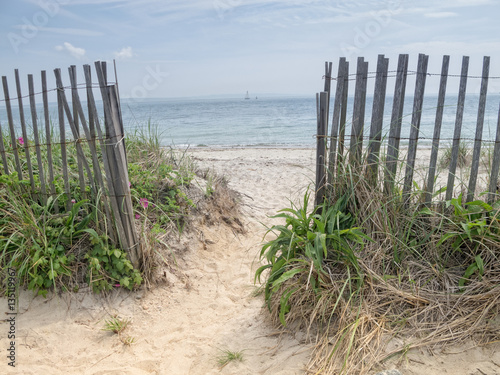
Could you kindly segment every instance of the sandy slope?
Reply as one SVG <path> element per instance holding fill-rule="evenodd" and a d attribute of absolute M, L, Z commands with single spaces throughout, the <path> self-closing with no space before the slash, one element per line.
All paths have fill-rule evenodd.
<path fill-rule="evenodd" d="M 245 235 L 236 233 L 223 225 L 199 228 L 198 238 L 205 238 L 204 244 L 191 237 L 182 242 L 191 250 L 178 254 L 179 272 L 166 272 L 166 283 L 147 292 L 129 293 L 117 291 L 104 301 L 82 291 L 76 294 L 70 303 L 68 297 L 33 298 L 29 292 L 22 292 L 16 326 L 17 368 L 8 368 L 6 354 L 8 322 L 2 321 L 0 327 L 0 373 L 4 374 L 194 374 L 263 374 L 276 375 L 301 374 L 311 352 L 302 335 L 279 334 L 268 322 L 261 297 L 252 297 L 255 262 L 264 230 L 261 223 L 270 224 L 274 221 L 267 217 L 289 204 L 289 199 L 297 201 L 313 178 L 314 150 L 235 149 L 231 150 L 201 150 L 192 151 L 200 166 L 210 168 L 228 177 L 231 187 L 241 193 L 247 231 Z M 390 366 L 401 368 L 404 374 L 500 374 L 500 348 L 491 346 L 487 348 L 475 348 L 452 355 L 431 356 L 426 352 L 409 353 L 405 363 Z M 136 343 L 129 347 L 122 344 L 115 335 L 101 330 L 104 320 L 114 314 L 131 319 L 132 323 L 124 334 L 135 337 Z M 243 363 L 231 363 L 220 370 L 215 360 L 221 349 L 243 351 L 244 359 Z M 0 309 L 5 310 L 8 303 L 2 298 Z"/>

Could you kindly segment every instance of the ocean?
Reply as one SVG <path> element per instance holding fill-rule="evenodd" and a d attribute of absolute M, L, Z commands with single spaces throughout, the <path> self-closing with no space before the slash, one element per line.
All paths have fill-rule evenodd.
<path fill-rule="evenodd" d="M 271 97 L 261 96 L 247 100 L 243 97 L 223 99 L 144 99 L 140 100 L 122 99 L 121 103 L 123 123 L 126 133 L 147 129 L 148 123 L 159 131 L 162 145 L 182 148 L 191 147 L 314 147 L 316 130 L 316 100 L 314 95 L 299 97 Z M 421 145 L 430 144 L 433 133 L 438 96 L 426 95 L 423 106 L 420 133 Z M 467 95 L 463 118 L 462 137 L 470 142 L 475 136 L 479 99 L 477 95 Z M 484 124 L 483 139 L 494 140 L 496 132 L 500 95 L 492 94 L 487 99 Z M 447 95 L 444 112 L 441 136 L 443 143 L 449 142 L 453 135 L 458 100 L 456 95 Z M 413 99 L 408 95 L 405 100 L 401 144 L 405 145 L 410 130 Z M 388 133 L 392 107 L 392 99 L 389 95 L 386 101 L 384 119 L 384 135 Z M 0 123 L 4 132 L 7 131 L 7 118 L 5 108 L 0 105 Z M 346 135 L 351 131 L 353 98 L 349 98 L 349 103 Z M 372 97 L 367 97 L 365 121 L 368 125 L 371 120 Z M 50 111 L 54 124 L 57 124 L 57 112 L 55 104 L 51 104 Z M 25 103 L 26 122 L 30 125 L 29 104 Z M 18 108 L 13 105 L 14 121 L 19 124 Z M 39 107 L 39 118 L 43 118 Z M 365 135 L 369 135 L 369 130 L 365 129 Z"/>
<path fill-rule="evenodd" d="M 134 101 L 122 99 L 122 111 L 124 126 L 129 132 L 141 128 L 150 121 L 152 125 L 157 126 L 161 134 L 163 144 L 186 147 L 314 147 L 316 130 L 316 102 L 315 95 L 308 97 L 263 97 L 248 99 L 181 99 Z M 427 96 L 424 101 L 420 129 L 421 144 L 430 144 L 433 135 L 437 103 L 437 96 Z M 475 137 L 479 99 L 477 95 L 466 96 L 461 137 L 469 141 Z M 495 140 L 500 95 L 490 95 L 487 100 L 484 123 L 483 139 Z M 443 142 L 447 142 L 453 136 L 458 98 L 455 94 L 446 97 L 441 135 Z M 403 113 L 401 143 L 405 144 L 410 132 L 413 101 L 413 97 L 406 97 Z M 383 134 L 387 134 L 390 124 L 392 105 L 392 97 L 387 97 L 385 106 Z M 353 98 L 349 98 L 347 126 L 346 134 L 349 135 L 352 116 Z M 368 97 L 364 120 L 369 125 L 371 118 L 372 98 Z M 369 130 L 365 130 L 365 135 L 369 135 Z"/>

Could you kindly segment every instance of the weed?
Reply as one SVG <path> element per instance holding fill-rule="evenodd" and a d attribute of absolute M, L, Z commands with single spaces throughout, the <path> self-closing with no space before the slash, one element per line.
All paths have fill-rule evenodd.
<path fill-rule="evenodd" d="M 235 362 L 237 361 L 242 362 L 244 359 L 243 355 L 243 351 L 234 352 L 227 349 L 223 350 L 219 351 L 221 352 L 217 357 L 217 362 L 220 368 L 224 367 L 231 362 Z"/>
<path fill-rule="evenodd" d="M 116 334 L 121 334 L 119 333 L 123 332 L 130 322 L 129 320 L 125 320 L 115 317 L 112 318 L 107 320 L 105 320 L 104 328 L 101 330 L 112 332 Z"/>

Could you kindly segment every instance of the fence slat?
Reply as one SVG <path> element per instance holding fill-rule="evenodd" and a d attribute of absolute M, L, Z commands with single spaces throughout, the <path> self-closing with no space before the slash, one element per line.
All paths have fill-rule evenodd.
<path fill-rule="evenodd" d="M 41 196 L 43 204 L 45 205 L 47 201 L 47 193 L 46 188 L 45 175 L 42 158 L 40 146 L 39 133 L 37 122 L 37 117 L 35 97 L 35 92 L 34 88 L 33 75 L 29 73 L 28 77 L 29 95 L 33 133 L 35 145 L 35 149 L 37 158 L 38 172 L 40 183 Z"/>
<path fill-rule="evenodd" d="M 434 131 L 429 168 L 425 201 L 426 205 L 430 205 L 432 199 L 438 154 L 442 122 L 443 116 L 447 82 L 450 56 L 448 55 L 444 55 L 442 64 L 440 84 L 436 112 Z"/>
<path fill-rule="evenodd" d="M 490 61 L 490 56 L 484 56 L 483 61 L 482 79 L 480 93 L 476 130 L 473 155 L 467 197 L 467 202 L 473 201 L 475 192 L 480 159 L 481 157 L 481 148 L 483 128 L 484 121 L 487 92 Z"/>
<path fill-rule="evenodd" d="M 48 176 L 49 174 L 49 187 L 51 196 L 55 198 L 56 192 L 54 181 L 53 161 L 52 154 L 52 140 L 50 120 L 49 114 L 48 99 L 47 85 L 46 76 L 46 72 L 45 70 L 41 72 L 42 92 L 42 96 L 44 112 L 45 131 L 45 135 L 46 139 L 45 142 L 47 146 Z M 58 203 L 55 199 L 54 205 L 54 209 L 57 214 L 59 212 Z"/>
<path fill-rule="evenodd" d="M 6 108 L 8 120 L 10 137 L 15 161 L 15 165 L 19 180 L 23 180 L 23 176 L 19 156 L 16 136 L 15 131 L 13 118 L 12 113 L 10 98 L 8 86 L 7 77 L 3 75 L 2 80 L 3 88 Z"/>
<path fill-rule="evenodd" d="M 463 56 L 462 63 L 461 75 L 457 108 L 454 134 L 453 139 L 451 158 L 449 169 L 446 196 L 446 201 L 451 200 L 454 188 L 455 176 L 457 165 L 461 132 L 462 123 L 466 90 L 469 61 L 469 56 Z"/>
<path fill-rule="evenodd" d="M 419 54 L 416 83 L 415 87 L 414 102 L 413 108 L 407 159 L 405 178 L 403 188 L 403 201 L 407 202 L 410 195 L 413 183 L 413 176 L 415 168 L 415 163 L 420 126 L 426 79 L 427 75 L 428 59 L 428 55 L 423 54 Z"/>
<path fill-rule="evenodd" d="M 108 198 L 114 212 L 118 212 L 119 209 L 114 198 L 116 194 L 115 193 L 111 179 L 111 173 L 109 169 L 109 162 L 107 156 L 105 145 L 104 138 L 100 124 L 92 89 L 91 69 L 89 65 L 84 65 L 84 72 L 87 89 L 87 100 L 89 112 L 89 126 L 91 133 L 93 129 L 97 130 L 105 174 L 108 188 Z M 116 236 L 125 235 L 121 223 L 114 220 L 116 231 L 112 230 L 112 226 L 108 224 L 108 234 L 112 242 L 117 245 L 120 241 Z M 104 202 L 104 206 L 107 219 L 109 223 L 113 223 L 107 202 Z M 95 138 L 95 134 L 94 132 L 93 138 Z"/>
<path fill-rule="evenodd" d="M 58 117 L 59 123 L 59 131 L 61 151 L 61 163 L 62 167 L 64 184 L 64 188 L 66 196 L 66 210 L 69 210 L 71 203 L 71 198 L 69 180 L 67 159 L 66 140 L 65 127 L 64 110 L 62 96 L 63 90 L 57 90 Z"/>
<path fill-rule="evenodd" d="M 110 197 L 115 215 L 115 223 L 119 233 L 118 238 L 123 249 L 126 249 L 132 263 L 137 267 L 142 258 L 137 256 L 137 243 L 130 243 L 130 231 L 135 232 L 135 228 L 126 228 L 128 220 L 121 215 L 122 211 L 122 206 L 125 210 L 127 207 L 120 204 L 126 195 L 120 193 L 126 192 L 130 194 L 128 187 L 123 188 L 120 182 L 121 175 L 116 176 L 117 166 L 115 150 L 120 150 L 120 147 L 113 147 L 119 145 L 122 140 L 122 134 L 118 140 L 112 125 L 113 118 L 109 94 L 106 83 L 105 72 L 105 62 L 96 62 L 95 66 L 102 96 L 105 116 L 106 137 L 108 143 L 106 146 L 107 160 L 109 164 L 110 177 L 107 183 L 113 185 L 115 196 Z"/>
<path fill-rule="evenodd" d="M 22 146 L 24 149 L 26 160 L 26 165 L 28 170 L 28 174 L 32 191 L 36 197 L 35 186 L 32 167 L 30 154 L 29 149 L 29 141 L 27 132 L 26 127 L 23 104 L 21 88 L 19 73 L 18 69 L 15 69 L 15 77 L 17 93 L 18 101 L 18 105 L 20 120 L 21 127 L 23 139 Z"/>
<path fill-rule="evenodd" d="M 363 136 L 365 116 L 366 96 L 367 86 L 368 62 L 364 62 L 364 57 L 358 57 L 357 66 L 355 93 L 354 99 L 353 118 L 350 145 L 350 154 L 349 163 L 353 166 L 358 165 L 361 159 L 363 142 Z"/>
<path fill-rule="evenodd" d="M 340 127 L 339 134 L 338 146 L 337 161 L 337 171 L 340 172 L 338 167 L 343 163 L 344 157 L 345 139 L 345 135 L 347 116 L 348 91 L 349 89 L 349 62 L 344 63 L 344 70 L 343 74 L 344 78 L 343 94 L 342 96 L 341 111 L 339 127 Z"/>
<path fill-rule="evenodd" d="M 115 189 L 118 193 L 120 207 L 122 207 L 121 216 L 124 224 L 124 228 L 128 237 L 129 248 L 127 250 L 133 265 L 138 269 L 142 262 L 142 255 L 141 248 L 134 222 L 135 218 L 131 199 L 131 195 L 129 185 L 129 179 L 125 154 L 124 135 L 120 133 L 123 127 L 121 123 L 119 103 L 116 85 L 108 86 L 112 117 L 110 133 L 113 137 L 118 140 L 118 144 L 109 146 L 114 154 L 116 170 L 116 174 L 119 178 L 115 180 Z"/>
<path fill-rule="evenodd" d="M 317 95 L 317 102 L 319 102 L 319 109 L 317 115 L 318 120 L 317 123 L 317 144 L 316 167 L 316 192 L 315 201 L 316 205 L 322 204 L 324 200 L 325 190 L 325 166 L 326 162 L 325 158 L 326 132 L 326 127 L 328 104 L 328 92 L 322 92 Z"/>
<path fill-rule="evenodd" d="M 80 136 L 79 121 L 76 102 L 78 94 L 77 87 L 77 74 L 75 65 L 72 65 L 68 68 L 71 85 L 72 105 L 74 126 L 76 132 L 75 141 L 79 143 Z M 77 160 L 79 180 L 80 190 L 83 198 L 87 199 L 87 194 L 85 189 L 86 185 L 83 163 L 77 151 Z M 82 119 L 83 123 L 86 119 Z M 93 178 L 90 175 L 89 178 Z"/>
<path fill-rule="evenodd" d="M 388 68 L 389 60 L 383 55 L 379 55 L 378 59 L 373 102 L 369 144 L 368 148 L 367 165 L 367 177 L 374 187 L 377 185 L 378 170 L 382 131 L 385 102 L 387 81 Z"/>
<path fill-rule="evenodd" d="M 7 175 L 9 174 L 9 170 L 7 162 L 7 158 L 4 145 L 3 132 L 3 130 L 0 122 L 0 152 L 2 159 L 4 173 Z"/>
<path fill-rule="evenodd" d="M 406 81 L 408 66 L 408 60 L 409 56 L 406 54 L 399 54 L 396 82 L 394 94 L 390 128 L 389 135 L 386 159 L 386 166 L 384 180 L 384 194 L 391 194 L 394 186 L 394 180 L 397 168 L 400 138 L 405 95 Z"/>
<path fill-rule="evenodd" d="M 491 171 L 489 185 L 488 203 L 492 204 L 497 196 L 498 182 L 498 178 L 500 167 L 500 104 L 499 106 L 496 132 L 496 134 Z"/>
<path fill-rule="evenodd" d="M 329 111 L 331 92 L 331 88 L 332 68 L 332 62 L 325 62 L 325 78 L 324 91 L 328 93 L 327 104 L 327 116 L 326 121 L 327 119 L 326 126 L 326 134 L 328 134 Z"/>
<path fill-rule="evenodd" d="M 345 56 L 339 59 L 339 64 L 337 77 L 336 84 L 336 91 L 334 101 L 334 105 L 332 117 L 331 133 L 330 146 L 328 160 L 328 186 L 332 186 L 333 178 L 335 171 L 335 166 L 337 147 L 340 117 L 342 100 L 343 96 L 343 91 L 346 83 L 344 75 L 346 60 Z"/>

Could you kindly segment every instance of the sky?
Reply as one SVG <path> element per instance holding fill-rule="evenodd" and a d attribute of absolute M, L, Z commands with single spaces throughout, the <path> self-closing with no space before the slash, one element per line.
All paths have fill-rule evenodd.
<path fill-rule="evenodd" d="M 500 0 L 443 0 L 439 1 L 379 0 L 63 0 L 0 0 L 0 75 L 13 76 L 14 69 L 19 69 L 21 75 L 32 74 L 38 78 L 41 70 L 47 70 L 50 78 L 53 68 L 62 68 L 64 74 L 69 65 L 78 65 L 80 80 L 83 76 L 82 65 L 101 61 L 116 62 L 121 98 L 162 98 L 237 95 L 252 94 L 313 95 L 323 89 L 324 61 L 332 61 L 336 73 L 338 58 L 347 56 L 353 71 L 358 55 L 370 62 L 370 71 L 376 70 L 377 54 L 383 54 L 390 59 L 390 70 L 396 68 L 398 53 L 410 54 L 410 69 L 416 70 L 418 53 L 429 54 L 429 72 L 439 73 L 443 54 L 451 54 L 450 73 L 459 74 L 462 55 L 470 56 L 469 74 L 481 75 L 483 56 L 491 56 L 491 76 L 500 76 Z M 500 92 L 500 79 L 491 79 L 490 91 Z M 480 79 L 469 85 L 469 90 L 479 93 Z M 428 90 L 435 90 L 438 84 L 430 82 Z"/>

